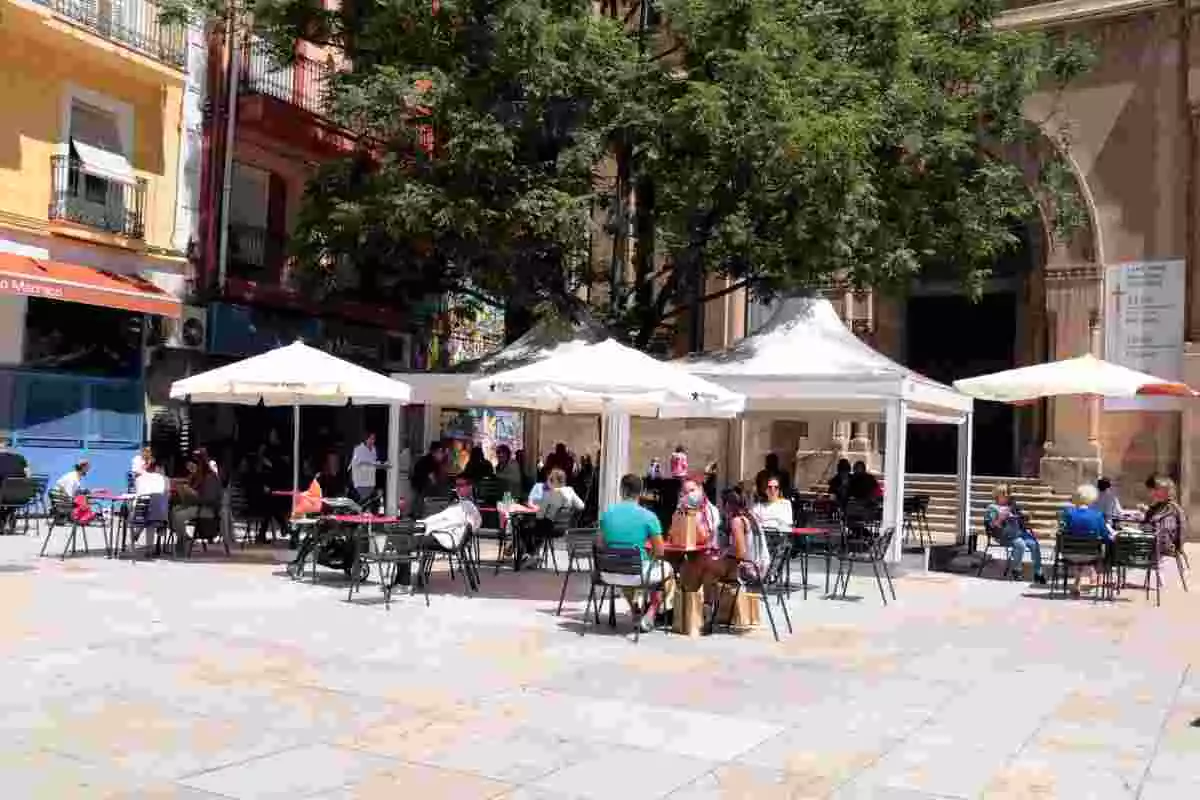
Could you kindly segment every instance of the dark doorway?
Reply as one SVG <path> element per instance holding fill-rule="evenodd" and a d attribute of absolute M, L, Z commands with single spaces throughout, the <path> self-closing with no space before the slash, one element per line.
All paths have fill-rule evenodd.
<path fill-rule="evenodd" d="M 923 294 L 909 297 L 907 321 L 907 365 L 930 378 L 948 384 L 954 380 L 1011 368 L 1016 362 L 1019 293 L 1015 287 L 998 286 L 975 301 L 958 294 Z M 1005 404 L 979 402 L 975 407 L 975 425 L 972 469 L 975 474 L 997 476 L 1015 475 L 1019 473 L 1018 443 L 1013 408 Z M 955 472 L 957 463 L 957 431 L 950 426 L 914 425 L 908 429 L 907 468 L 910 472 L 945 474 Z"/>

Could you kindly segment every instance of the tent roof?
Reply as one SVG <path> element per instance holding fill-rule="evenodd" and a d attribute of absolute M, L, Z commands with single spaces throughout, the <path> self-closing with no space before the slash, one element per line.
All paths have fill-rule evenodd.
<path fill-rule="evenodd" d="M 741 395 L 691 373 L 674 363 L 662 361 L 610 338 L 596 344 L 574 343 L 556 348 L 552 355 L 519 368 L 479 377 L 471 381 L 467 393 L 472 401 L 488 401 L 496 405 L 564 413 L 596 414 L 612 411 L 647 417 L 731 417 L 743 411 L 744 400 Z"/>
<path fill-rule="evenodd" d="M 408 385 L 298 342 L 175 382 L 170 387 L 171 398 L 202 402 L 278 406 L 305 405 L 343 405 L 349 402 L 373 404 L 407 403 L 411 393 Z"/>
<path fill-rule="evenodd" d="M 824 410 L 870 414 L 879 414 L 890 400 L 905 399 L 911 404 L 914 419 L 935 422 L 955 422 L 972 407 L 971 398 L 913 371 L 871 348 L 847 329 L 828 300 L 812 298 L 793 298 L 786 300 L 761 330 L 721 352 L 694 355 L 678 362 L 694 373 L 747 396 L 747 411 L 783 411 Z"/>
<path fill-rule="evenodd" d="M 1089 354 L 1080 357 L 1028 366 L 957 381 L 954 385 L 958 390 L 977 398 L 999 402 L 1024 402 L 1044 397 L 1082 395 L 1091 395 L 1107 397 L 1134 397 L 1139 395 L 1193 397 L 1196 393 L 1185 383 L 1163 379 L 1097 358 Z"/>
<path fill-rule="evenodd" d="M 394 377 L 407 383 L 413 388 L 413 402 L 435 405 L 488 405 L 487 401 L 467 400 L 467 385 L 476 378 L 522 367 L 547 357 L 563 345 L 599 343 L 610 336 L 605 327 L 584 311 L 578 311 L 569 317 L 551 317 L 541 320 L 513 343 L 484 357 L 460 363 L 442 372 L 393 373 Z"/>

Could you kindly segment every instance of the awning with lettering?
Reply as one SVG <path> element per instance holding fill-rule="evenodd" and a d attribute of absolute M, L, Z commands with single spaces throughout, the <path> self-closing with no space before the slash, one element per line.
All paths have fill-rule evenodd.
<path fill-rule="evenodd" d="M 141 277 L 113 273 L 86 266 L 32 258 L 18 254 L 0 253 L 0 294 L 44 298 L 121 309 L 133 312 L 178 318 L 181 313 L 181 302 Z"/>

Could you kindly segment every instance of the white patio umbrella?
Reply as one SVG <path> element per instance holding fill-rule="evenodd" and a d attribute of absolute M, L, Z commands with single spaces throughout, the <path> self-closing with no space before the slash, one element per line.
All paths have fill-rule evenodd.
<path fill-rule="evenodd" d="M 1019 403 L 1046 397 L 1081 395 L 1106 397 L 1165 396 L 1190 397 L 1196 394 L 1187 384 L 1163 379 L 1106 361 L 1091 355 L 1013 369 L 956 381 L 953 388 L 978 399 L 1000 402 Z"/>
<path fill-rule="evenodd" d="M 687 372 L 677 365 L 664 362 L 610 339 L 593 344 L 564 345 L 542 361 L 476 379 L 467 386 L 467 399 L 497 405 L 570 414 L 602 414 L 604 422 L 601 463 L 601 507 L 616 500 L 620 475 L 628 468 L 629 416 L 669 418 L 692 417 L 734 417 L 744 409 L 745 397 Z"/>
<path fill-rule="evenodd" d="M 409 402 L 412 389 L 407 385 L 299 342 L 175 382 L 171 385 L 170 398 L 195 402 L 277 406 L 291 406 L 293 410 L 293 490 L 297 490 L 299 483 L 299 410 L 301 405 L 391 404 Z"/>

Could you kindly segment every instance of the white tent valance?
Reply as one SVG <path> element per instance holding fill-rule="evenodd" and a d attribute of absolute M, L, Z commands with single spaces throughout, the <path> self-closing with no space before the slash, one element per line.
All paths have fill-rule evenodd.
<path fill-rule="evenodd" d="M 959 423 L 972 408 L 972 398 L 917 373 L 877 352 L 847 329 L 828 300 L 812 298 L 793 298 L 785 301 L 763 329 L 721 352 L 701 354 L 678 362 L 692 373 L 712 380 L 747 397 L 747 411 L 780 412 L 809 411 L 835 411 L 883 418 L 887 403 L 902 399 L 921 411 Z"/>

